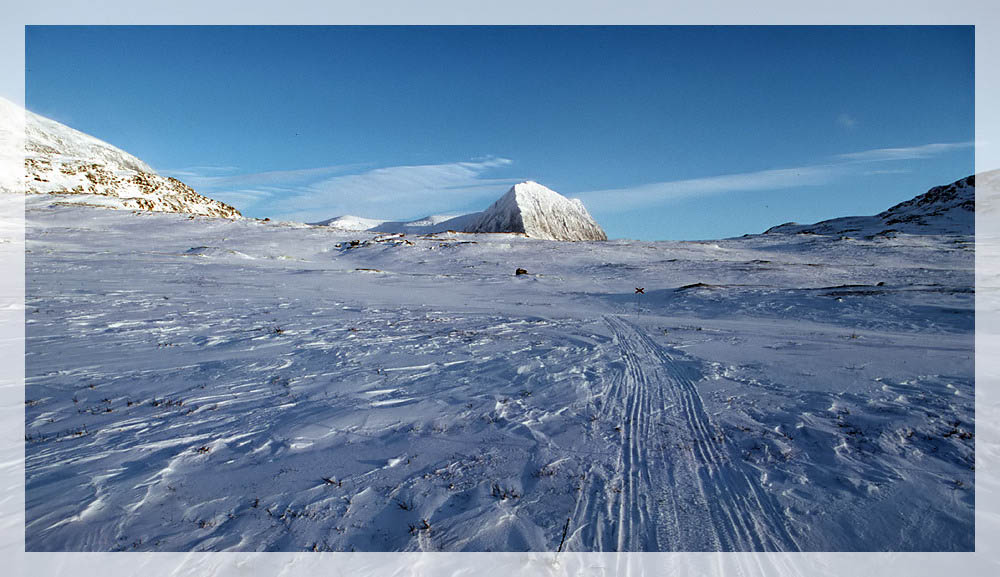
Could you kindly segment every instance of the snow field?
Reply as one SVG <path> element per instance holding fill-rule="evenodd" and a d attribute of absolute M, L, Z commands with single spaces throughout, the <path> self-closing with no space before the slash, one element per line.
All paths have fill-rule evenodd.
<path fill-rule="evenodd" d="M 872 240 L 781 234 L 706 242 L 554 242 L 491 234 L 380 235 L 295 225 L 59 206 L 57 198 L 27 198 L 26 546 L 28 550 L 288 551 L 972 550 L 974 490 L 972 244 L 969 236 L 906 235 Z M 640 286 L 648 293 L 637 304 L 632 289 Z"/>

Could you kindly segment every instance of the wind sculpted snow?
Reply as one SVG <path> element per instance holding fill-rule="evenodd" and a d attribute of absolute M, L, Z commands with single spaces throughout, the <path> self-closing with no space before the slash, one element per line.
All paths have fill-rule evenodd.
<path fill-rule="evenodd" d="M 382 234 L 267 222 L 114 211 L 53 203 L 50 196 L 27 197 L 26 375 L 25 398 L 26 549 L 32 551 L 712 551 L 972 551 L 974 480 L 973 246 L 971 234 L 901 234 L 869 238 L 777 233 L 709 242 L 554 242 L 496 234 Z"/>

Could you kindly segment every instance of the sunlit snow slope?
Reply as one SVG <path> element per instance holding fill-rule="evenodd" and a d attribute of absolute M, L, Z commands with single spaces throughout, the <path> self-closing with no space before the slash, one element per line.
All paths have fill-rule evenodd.
<path fill-rule="evenodd" d="M 102 141 L 52 120 L 23 109 L 0 97 L 0 132 L 7 134 L 24 128 L 24 157 L 23 190 L 28 193 L 57 195 L 56 202 L 100 206 L 110 208 L 182 213 L 239 219 L 240 214 L 235 208 L 200 195 L 177 179 L 161 176 L 145 163 L 131 155 Z"/>

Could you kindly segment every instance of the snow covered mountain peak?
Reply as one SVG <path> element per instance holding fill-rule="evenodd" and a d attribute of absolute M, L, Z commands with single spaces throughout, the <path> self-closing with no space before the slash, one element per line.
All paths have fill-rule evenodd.
<path fill-rule="evenodd" d="M 23 190 L 28 194 L 58 194 L 62 203 L 90 205 L 119 209 L 182 213 L 240 219 L 240 213 L 233 207 L 201 195 L 177 179 L 161 176 L 147 164 L 134 156 L 103 141 L 55 121 L 25 110 L 9 101 L 0 99 L 0 131 L 4 141 L 17 141 L 20 149 L 20 133 L 23 128 L 24 173 L 2 180 L 13 182 L 23 178 Z"/>
<path fill-rule="evenodd" d="M 567 198 L 535 181 L 525 181 L 514 186 L 475 220 L 465 231 L 470 232 L 519 232 L 534 238 L 574 241 L 591 240 L 607 240 L 606 234 L 589 214 L 581 201 Z"/>
<path fill-rule="evenodd" d="M 470 233 L 515 233 L 538 239 L 569 241 L 607 240 L 606 234 L 589 214 L 581 201 L 577 199 L 569 199 L 538 183 L 530 180 L 514 185 L 485 211 L 456 216 L 450 215 L 435 215 L 408 222 L 397 222 L 351 216 L 342 216 L 314 223 L 344 230 L 423 234 L 456 231 Z"/>
<path fill-rule="evenodd" d="M 565 198 L 558 193 L 532 180 L 526 180 L 511 187 L 507 194 L 514 194 L 526 198 L 548 198 L 552 199 L 559 198 Z"/>

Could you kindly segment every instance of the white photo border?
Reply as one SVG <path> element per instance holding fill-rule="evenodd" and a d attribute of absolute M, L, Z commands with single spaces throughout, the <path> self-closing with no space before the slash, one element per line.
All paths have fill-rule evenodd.
<path fill-rule="evenodd" d="M 976 249 L 976 551 L 971 553 L 272 553 L 25 553 L 24 548 L 24 281 L 23 196 L 0 194 L 0 231 L 9 241 L 0 244 L 0 483 L 0 555 L 8 575 L 126 576 L 227 575 L 477 575 L 809 575 L 922 576 L 991 574 L 1000 564 L 1000 476 L 996 467 L 1000 461 L 1000 375 L 1000 211 L 984 208 L 999 201 L 1000 189 L 977 188 Z M 182 0 L 146 5 L 132 0 L 20 2 L 0 8 L 0 97 L 24 104 L 25 25 L 218 24 L 322 24 L 333 25 L 378 24 L 512 25 L 529 24 L 591 25 L 975 25 L 976 174 L 1000 168 L 1000 3 L 990 0 L 913 1 L 845 0 L 820 4 L 804 0 L 707 0 L 691 5 L 650 0 L 510 0 L 480 4 L 458 0 L 370 0 L 363 3 L 334 1 Z M 0 149 L 21 148 L 18 143 L 0 142 Z M 0 154 L 0 163 L 24 160 Z"/>

